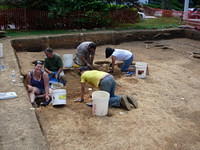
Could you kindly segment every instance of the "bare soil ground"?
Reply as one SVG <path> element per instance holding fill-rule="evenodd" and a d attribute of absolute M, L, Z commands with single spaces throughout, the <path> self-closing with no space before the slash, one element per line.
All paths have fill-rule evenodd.
<path fill-rule="evenodd" d="M 66 76 L 68 81 L 67 86 L 68 97 L 67 102 L 67 107 L 55 108 L 51 106 L 37 109 L 36 112 L 44 133 L 52 150 L 132 150 L 198 150 L 200 146 L 200 68 L 199 70 L 200 59 L 191 57 L 191 52 L 200 49 L 200 42 L 188 39 L 181 38 L 168 40 L 154 41 L 146 47 L 145 42 L 134 42 L 122 43 L 119 45 L 110 45 L 98 46 L 95 60 L 104 60 L 104 49 L 108 46 L 116 48 L 130 49 L 135 55 L 135 61 L 143 61 L 149 64 L 150 75 L 145 79 L 139 79 L 134 76 L 130 77 L 126 77 L 118 74 L 116 75 L 117 85 L 117 94 L 125 94 L 134 96 L 138 101 L 140 108 L 128 111 L 118 108 L 109 108 L 110 115 L 105 117 L 94 117 L 91 113 L 91 108 L 86 106 L 85 103 L 74 103 L 73 100 L 79 96 L 80 91 L 79 76 L 73 72 L 66 72 Z M 32 53 L 28 52 L 17 52 L 19 58 L 20 64 L 24 73 L 32 69 L 31 62 L 35 60 L 44 58 L 43 52 Z M 55 51 L 60 54 L 69 53 L 75 53 L 75 49 L 64 49 Z"/>

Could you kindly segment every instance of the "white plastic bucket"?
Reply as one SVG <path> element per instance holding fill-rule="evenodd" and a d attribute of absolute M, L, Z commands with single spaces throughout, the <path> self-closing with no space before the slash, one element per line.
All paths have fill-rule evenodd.
<path fill-rule="evenodd" d="M 136 77 L 141 78 L 146 78 L 146 76 L 147 68 L 148 64 L 144 62 L 136 62 Z"/>
<path fill-rule="evenodd" d="M 66 103 L 66 93 L 67 93 L 65 89 L 55 89 L 54 91 L 53 89 L 52 98 L 52 104 L 53 106 L 58 105 L 66 105 L 67 101 Z"/>
<path fill-rule="evenodd" d="M 63 57 L 63 61 L 64 67 L 68 67 L 68 68 L 73 66 L 73 54 L 64 54 Z"/>
<path fill-rule="evenodd" d="M 0 58 L 3 57 L 3 45 L 4 44 L 0 43 Z"/>
<path fill-rule="evenodd" d="M 103 116 L 107 115 L 108 111 L 108 104 L 110 96 L 110 94 L 108 92 L 104 91 L 94 91 L 92 94 L 92 98 L 93 102 L 91 103 L 93 103 L 92 108 L 92 114 L 98 116 Z"/>

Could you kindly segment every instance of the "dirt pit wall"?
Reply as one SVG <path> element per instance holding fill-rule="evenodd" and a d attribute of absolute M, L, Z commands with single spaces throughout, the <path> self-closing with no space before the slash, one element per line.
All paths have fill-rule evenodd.
<path fill-rule="evenodd" d="M 77 45 L 84 41 L 93 41 L 99 45 L 111 44 L 115 45 L 119 44 L 123 42 L 135 41 L 156 40 L 166 39 L 179 38 L 185 38 L 183 37 L 193 38 L 194 33 L 195 35 L 196 39 L 200 39 L 200 35 L 197 31 L 179 29 L 175 28 L 177 29 L 153 30 L 138 30 L 116 31 L 104 31 L 85 33 L 81 33 L 62 35 L 53 35 L 41 37 L 24 38 L 15 39 L 11 41 L 11 44 L 13 48 L 17 51 L 27 51 L 32 52 L 37 51 L 41 51 L 48 47 L 55 48 L 76 48 Z"/>

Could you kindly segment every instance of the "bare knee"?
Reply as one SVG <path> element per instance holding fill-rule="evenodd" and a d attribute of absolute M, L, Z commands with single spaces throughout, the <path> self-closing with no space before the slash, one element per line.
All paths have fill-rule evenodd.
<path fill-rule="evenodd" d="M 28 92 L 31 93 L 38 94 L 39 93 L 39 89 L 30 85 L 28 85 Z"/>

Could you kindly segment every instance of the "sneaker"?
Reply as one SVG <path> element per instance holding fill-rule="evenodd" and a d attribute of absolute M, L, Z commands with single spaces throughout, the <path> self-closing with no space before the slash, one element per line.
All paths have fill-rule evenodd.
<path fill-rule="evenodd" d="M 75 99 L 74 102 L 84 102 L 84 99 L 78 98 L 79 99 Z"/>
<path fill-rule="evenodd" d="M 46 106 L 52 101 L 50 100 L 42 102 L 41 101 L 40 106 Z"/>
<path fill-rule="evenodd" d="M 122 95 L 121 100 L 120 104 L 121 102 L 121 107 L 129 111 L 129 110 L 133 109 L 131 107 L 131 105 L 128 100 L 126 95 Z"/>
<path fill-rule="evenodd" d="M 131 72 L 129 71 L 124 74 L 127 76 L 133 76 L 131 75 L 135 74 L 135 72 Z"/>
<path fill-rule="evenodd" d="M 36 102 L 33 102 L 31 103 L 33 108 L 37 108 L 38 106 Z"/>
<path fill-rule="evenodd" d="M 90 102 L 86 103 L 87 106 L 92 107 L 93 106 L 92 102 Z"/>
<path fill-rule="evenodd" d="M 127 96 L 127 99 L 129 102 L 130 103 L 135 107 L 133 108 L 138 108 L 138 104 L 135 98 L 131 97 L 132 96 Z"/>

